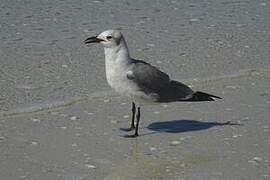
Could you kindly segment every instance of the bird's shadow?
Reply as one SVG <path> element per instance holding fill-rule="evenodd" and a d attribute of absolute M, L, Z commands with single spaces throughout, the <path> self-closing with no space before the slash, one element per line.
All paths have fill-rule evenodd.
<path fill-rule="evenodd" d="M 176 133 L 180 133 L 192 131 L 196 131 L 205 130 L 213 127 L 220 126 L 227 126 L 240 125 L 242 124 L 233 123 L 229 121 L 223 123 L 219 122 L 206 122 L 194 120 L 170 120 L 172 121 L 154 122 L 147 126 L 148 129 L 153 131 L 156 132 Z"/>

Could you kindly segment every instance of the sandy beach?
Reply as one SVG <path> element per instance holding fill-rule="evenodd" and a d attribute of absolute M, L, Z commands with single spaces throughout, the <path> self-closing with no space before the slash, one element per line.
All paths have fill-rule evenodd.
<path fill-rule="evenodd" d="M 106 1 L 102 0 L 92 1 L 83 0 L 78 2 L 69 0 L 45 1 L 15 1 L 2 0 L 0 8 L 0 179 L 7 180 L 103 180 L 254 180 L 265 180 L 270 178 L 270 123 L 269 119 L 270 95 L 270 1 L 232 1 L 226 0 L 193 2 L 185 1 Z M 99 45 L 86 46 L 83 42 L 87 37 L 95 35 L 105 30 L 114 28 L 121 29 L 129 46 L 132 57 L 144 60 L 168 73 L 171 78 L 187 83 L 194 89 L 220 96 L 224 99 L 213 102 L 160 104 L 143 106 L 140 131 L 142 135 L 134 139 L 123 138 L 126 133 L 119 129 L 129 126 L 131 115 L 131 101 L 113 92 L 106 82 L 103 47 Z"/>

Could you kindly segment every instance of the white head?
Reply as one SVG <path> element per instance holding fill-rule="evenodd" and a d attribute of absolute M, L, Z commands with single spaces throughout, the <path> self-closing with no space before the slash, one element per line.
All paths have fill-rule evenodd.
<path fill-rule="evenodd" d="M 85 44 L 92 43 L 101 43 L 105 47 L 110 48 L 117 47 L 122 42 L 124 42 L 124 40 L 123 36 L 120 31 L 116 30 L 107 30 L 103 32 L 96 36 L 91 37 L 87 38 L 84 42 Z"/>

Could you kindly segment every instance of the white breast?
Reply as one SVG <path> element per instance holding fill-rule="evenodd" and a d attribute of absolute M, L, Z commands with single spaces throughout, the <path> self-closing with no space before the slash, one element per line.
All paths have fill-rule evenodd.
<path fill-rule="evenodd" d="M 132 81 L 127 78 L 128 68 L 127 66 L 122 66 L 124 65 L 119 66 L 118 64 L 114 63 L 106 63 L 106 76 L 108 84 L 117 92 L 123 95 L 130 96 L 136 95 L 138 93 L 139 89 L 137 85 Z"/>

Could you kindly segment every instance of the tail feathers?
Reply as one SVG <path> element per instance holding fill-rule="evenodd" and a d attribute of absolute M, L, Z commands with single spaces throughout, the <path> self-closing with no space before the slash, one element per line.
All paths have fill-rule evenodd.
<path fill-rule="evenodd" d="M 191 98 L 186 101 L 212 101 L 216 100 L 213 98 L 221 99 L 223 98 L 213 95 L 202 92 L 198 91 L 194 93 Z"/>

